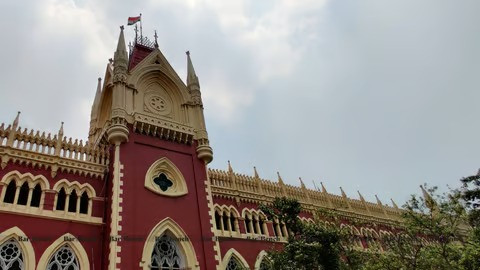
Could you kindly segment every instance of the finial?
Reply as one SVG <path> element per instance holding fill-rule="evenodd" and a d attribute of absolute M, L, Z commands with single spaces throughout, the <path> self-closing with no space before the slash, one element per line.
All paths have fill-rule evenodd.
<path fill-rule="evenodd" d="M 283 180 L 280 175 L 278 171 L 277 170 L 278 182 L 283 185 L 284 184 Z"/>
<path fill-rule="evenodd" d="M 254 176 L 255 178 L 259 178 L 259 176 L 255 166 L 253 167 L 254 169 Z"/>
<path fill-rule="evenodd" d="M 301 186 L 302 189 L 305 189 L 306 187 L 304 183 L 301 178 L 300 176 L 299 179 Z"/>
<path fill-rule="evenodd" d="M 19 117 L 21 113 L 19 110 L 17 113 L 17 115 L 14 120 L 13 125 L 13 129 L 15 129 L 18 125 L 19 121 Z"/>
<path fill-rule="evenodd" d="M 347 196 L 342 187 L 340 187 L 342 197 L 346 198 Z"/>
<path fill-rule="evenodd" d="M 421 186 L 420 184 L 421 191 L 422 189 L 422 194 L 424 198 L 426 206 L 431 209 L 433 209 L 435 205 L 435 202 L 431 196 L 425 189 L 422 184 Z"/>
<path fill-rule="evenodd" d="M 158 37 L 157 32 L 158 31 L 154 30 L 154 35 L 155 43 L 154 44 L 155 48 L 158 48 Z"/>
<path fill-rule="evenodd" d="M 232 169 L 230 161 L 228 159 L 228 170 L 229 172 L 233 172 L 233 169 Z"/>
<path fill-rule="evenodd" d="M 376 194 L 375 193 L 375 197 L 378 205 L 384 205 L 382 203 Z"/>
<path fill-rule="evenodd" d="M 391 201 L 394 208 L 398 209 L 398 207 L 394 200 L 391 198 Z"/>
<path fill-rule="evenodd" d="M 64 132 L 63 127 L 64 123 L 62 120 L 61 125 L 61 126 L 59 130 L 59 137 L 61 137 L 62 136 Z"/>
<path fill-rule="evenodd" d="M 318 187 L 316 185 L 315 181 L 313 180 L 312 179 L 313 185 L 316 191 L 319 191 Z"/>
<path fill-rule="evenodd" d="M 121 31 L 125 30 L 124 29 L 124 26 L 122 24 L 120 27 Z"/>
<path fill-rule="evenodd" d="M 100 77 L 98 77 L 98 81 L 101 82 L 102 78 Z"/>
<path fill-rule="evenodd" d="M 323 193 L 327 193 L 327 191 L 322 181 L 321 183 L 322 191 Z"/>
<path fill-rule="evenodd" d="M 199 81 L 192 63 L 189 51 L 186 51 L 187 59 L 187 86 L 189 86 L 193 84 L 196 84 L 199 88 Z"/>
<path fill-rule="evenodd" d="M 357 190 L 358 193 L 361 201 L 365 202 L 365 200 L 361 193 Z"/>

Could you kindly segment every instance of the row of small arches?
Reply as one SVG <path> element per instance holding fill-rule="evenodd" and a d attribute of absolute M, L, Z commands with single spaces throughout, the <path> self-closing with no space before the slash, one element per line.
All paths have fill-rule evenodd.
<path fill-rule="evenodd" d="M 29 173 L 23 175 L 16 171 L 7 174 L 0 181 L 4 186 L 0 195 L 0 200 L 4 206 L 17 205 L 31 207 L 40 209 L 44 209 L 45 192 L 51 189 L 48 180 L 43 176 L 34 176 Z M 95 197 L 95 190 L 88 184 L 81 185 L 77 182 L 70 182 L 63 178 L 54 185 L 53 190 L 56 194 L 53 210 L 90 215 L 91 213 L 92 198 Z"/>

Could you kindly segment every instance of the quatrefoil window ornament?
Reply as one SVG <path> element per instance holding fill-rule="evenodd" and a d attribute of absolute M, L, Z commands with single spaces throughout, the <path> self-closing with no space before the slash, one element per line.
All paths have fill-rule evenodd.
<path fill-rule="evenodd" d="M 168 178 L 164 173 L 161 173 L 161 174 L 153 179 L 154 183 L 158 185 L 163 192 L 167 191 L 169 187 L 173 186 L 173 182 L 169 179 Z"/>
<path fill-rule="evenodd" d="M 145 176 L 145 183 L 144 181 L 145 188 L 159 195 L 175 197 L 186 195 L 188 192 L 187 185 L 185 179 L 183 175 L 176 165 L 166 157 L 162 157 L 153 163 L 149 168 Z"/>

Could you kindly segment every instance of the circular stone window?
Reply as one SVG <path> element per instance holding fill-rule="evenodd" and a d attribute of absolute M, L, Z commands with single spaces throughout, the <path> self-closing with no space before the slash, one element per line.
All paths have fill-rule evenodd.
<path fill-rule="evenodd" d="M 148 109 L 152 112 L 164 115 L 170 114 L 171 110 L 171 105 L 169 101 L 168 103 L 168 100 L 161 96 L 157 94 L 150 94 L 145 97 L 145 104 Z"/>

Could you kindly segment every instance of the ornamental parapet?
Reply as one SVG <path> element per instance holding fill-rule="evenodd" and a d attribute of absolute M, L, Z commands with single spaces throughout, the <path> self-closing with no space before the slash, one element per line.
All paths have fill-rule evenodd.
<path fill-rule="evenodd" d="M 251 176 L 235 173 L 229 167 L 229 171 L 225 171 L 216 169 L 208 169 L 208 176 L 211 183 L 212 195 L 218 197 L 231 199 L 235 201 L 240 201 L 254 203 L 269 203 L 273 201 L 275 197 L 282 197 L 284 196 L 298 200 L 302 205 L 304 209 L 313 213 L 319 209 L 330 210 L 334 211 L 336 215 L 363 220 L 374 221 L 379 223 L 394 224 L 400 222 L 402 210 L 398 208 L 382 204 L 379 200 L 375 203 L 365 201 L 362 196 L 360 200 L 333 194 L 323 191 L 308 189 L 303 185 L 301 187 L 284 184 L 280 178 L 278 182 L 262 179 L 257 175 Z"/>
<path fill-rule="evenodd" d="M 95 145 L 81 140 L 63 137 L 63 122 L 58 134 L 52 136 L 50 133 L 24 129 L 18 126 L 18 115 L 13 124 L 6 127 L 3 122 L 0 126 L 0 146 L 1 168 L 4 169 L 9 161 L 21 164 L 36 166 L 50 169 L 53 178 L 57 174 L 58 170 L 91 177 L 103 178 L 104 174 L 107 169 L 109 162 L 109 152 L 107 146 L 103 145 Z"/>

